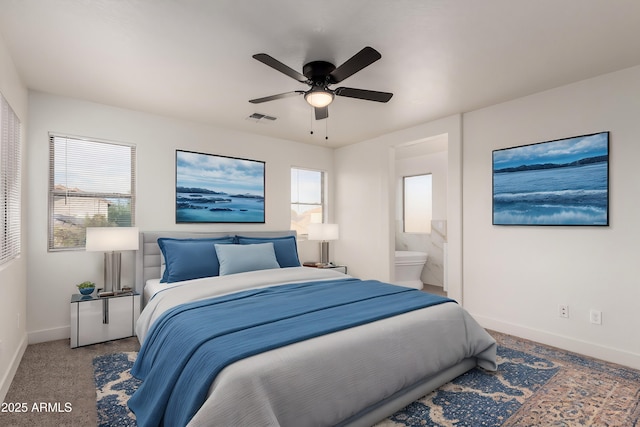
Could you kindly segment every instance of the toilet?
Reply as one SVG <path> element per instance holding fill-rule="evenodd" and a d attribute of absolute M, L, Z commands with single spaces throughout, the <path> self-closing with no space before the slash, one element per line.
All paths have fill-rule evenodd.
<path fill-rule="evenodd" d="M 395 251 L 395 279 L 393 283 L 398 285 L 420 289 L 424 288 L 421 279 L 421 274 L 424 266 L 427 260 L 428 254 L 424 252 L 412 251 Z"/>

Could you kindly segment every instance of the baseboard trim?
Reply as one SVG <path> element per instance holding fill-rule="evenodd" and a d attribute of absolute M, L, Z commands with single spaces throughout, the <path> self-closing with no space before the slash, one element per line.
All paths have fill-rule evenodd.
<path fill-rule="evenodd" d="M 640 354 L 633 353 L 625 350 L 602 346 L 597 344 L 525 326 L 506 322 L 484 316 L 472 314 L 473 318 L 485 328 L 497 331 L 503 333 L 516 336 L 544 344 L 580 354 L 640 370 Z"/>
<path fill-rule="evenodd" d="M 70 326 L 61 327 L 49 329 L 30 332 L 28 334 L 28 344 L 34 344 L 64 339 L 68 339 L 70 336 Z"/>
<path fill-rule="evenodd" d="M 16 373 L 27 347 L 27 335 L 25 334 L 22 338 L 12 358 L 10 363 L 9 368 L 2 379 L 0 383 L 0 402 L 4 402 L 14 377 Z"/>

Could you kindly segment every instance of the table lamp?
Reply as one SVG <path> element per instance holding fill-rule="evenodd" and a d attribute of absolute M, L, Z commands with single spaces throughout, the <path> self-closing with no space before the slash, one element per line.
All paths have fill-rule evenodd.
<path fill-rule="evenodd" d="M 139 231 L 137 227 L 86 227 L 86 240 L 85 251 L 100 251 L 104 252 L 104 291 L 109 292 L 121 291 L 121 251 L 134 250 L 138 250 L 139 246 Z"/>
<path fill-rule="evenodd" d="M 317 223 L 313 223 L 308 225 L 308 240 L 319 240 L 320 242 L 321 265 L 325 266 L 329 264 L 329 241 L 338 239 L 339 235 L 339 228 L 338 224 Z"/>

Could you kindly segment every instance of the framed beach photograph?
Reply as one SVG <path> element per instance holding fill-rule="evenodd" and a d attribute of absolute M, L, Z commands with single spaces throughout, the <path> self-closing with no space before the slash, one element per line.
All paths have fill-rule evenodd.
<path fill-rule="evenodd" d="M 493 151 L 493 225 L 549 225 L 572 226 L 609 226 L 609 131 Z"/>
<path fill-rule="evenodd" d="M 210 154 L 176 150 L 176 223 L 265 223 L 265 162 Z"/>

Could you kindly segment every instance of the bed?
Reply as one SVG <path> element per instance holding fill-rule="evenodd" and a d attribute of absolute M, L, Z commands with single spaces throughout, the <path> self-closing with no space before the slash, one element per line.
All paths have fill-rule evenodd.
<path fill-rule="evenodd" d="M 140 426 L 171 425 L 208 426 L 212 425 L 311 426 L 370 426 L 477 365 L 488 370 L 496 370 L 496 342 L 458 303 L 413 289 L 372 281 L 363 281 L 329 269 L 301 267 L 297 256 L 295 232 L 223 232 L 219 233 L 141 232 L 137 263 L 136 290 L 143 295 L 144 307 L 135 328 L 142 347 L 132 373 L 144 380 L 129 402 Z M 203 251 L 209 259 L 216 257 L 215 267 L 200 265 Z"/>

